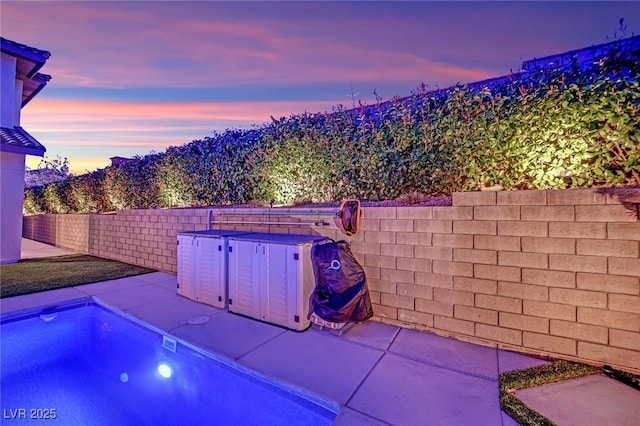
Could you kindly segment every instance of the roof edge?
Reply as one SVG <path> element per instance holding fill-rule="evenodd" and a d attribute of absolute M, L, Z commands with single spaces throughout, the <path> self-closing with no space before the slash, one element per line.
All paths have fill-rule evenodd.
<path fill-rule="evenodd" d="M 43 156 L 47 148 L 20 126 L 14 126 L 13 128 L 9 127 L 0 127 L 0 133 L 2 133 L 2 139 L 0 145 L 0 150 L 4 152 L 8 152 L 28 155 Z"/>
<path fill-rule="evenodd" d="M 37 73 L 31 80 L 39 83 L 38 87 L 32 91 L 30 95 L 26 98 L 24 100 L 21 104 L 21 108 L 26 106 L 40 91 L 42 91 L 47 84 L 51 80 L 51 76 L 46 74 Z"/>
<path fill-rule="evenodd" d="M 30 79 L 33 78 L 44 65 L 51 55 L 50 52 L 36 48 L 1 37 L 0 38 L 0 50 L 5 53 L 13 56 L 33 63 L 33 66 L 25 76 Z"/>
<path fill-rule="evenodd" d="M 8 145 L 0 144 L 0 152 L 5 152 L 21 154 L 38 156 L 43 158 L 46 151 L 46 148 L 41 149 L 31 148 L 19 147 Z"/>
<path fill-rule="evenodd" d="M 5 37 L 0 37 L 1 45 L 1 50 L 6 52 L 15 54 L 27 59 L 37 62 L 46 62 L 46 60 L 50 58 L 51 54 L 50 52 L 36 48 L 4 38 Z"/>

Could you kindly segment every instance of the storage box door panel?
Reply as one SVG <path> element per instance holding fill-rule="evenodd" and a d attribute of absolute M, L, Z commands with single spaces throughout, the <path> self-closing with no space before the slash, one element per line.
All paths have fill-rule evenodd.
<path fill-rule="evenodd" d="M 288 252 L 290 246 L 278 244 L 268 244 L 263 257 L 262 269 L 266 279 L 261 289 L 261 319 L 274 323 L 282 325 L 288 325 L 289 321 L 290 308 L 288 305 L 288 296 L 290 292 L 288 272 L 290 268 Z"/>
<path fill-rule="evenodd" d="M 310 326 L 310 321 L 306 319 L 309 311 L 309 300 L 311 295 L 315 288 L 315 278 L 313 270 L 313 265 L 311 259 L 311 250 L 314 245 L 306 245 L 300 248 L 299 262 L 297 266 L 298 270 L 298 279 L 300 280 L 296 287 L 298 292 L 297 297 L 297 305 L 300 312 L 301 320 L 301 326 L 306 327 Z"/>
<path fill-rule="evenodd" d="M 245 241 L 236 241 L 230 240 L 229 246 L 229 310 L 238 313 L 260 319 L 260 266 L 258 252 L 258 248 L 259 244 Z"/>
<path fill-rule="evenodd" d="M 220 308 L 224 308 L 227 296 L 225 285 L 221 278 L 224 274 L 220 267 L 221 261 L 223 257 L 222 247 L 224 243 L 224 239 L 214 238 L 197 238 L 196 241 L 196 300 Z"/>
<path fill-rule="evenodd" d="M 178 256 L 177 275 L 178 288 L 177 290 L 178 294 L 191 299 L 195 299 L 194 257 L 193 242 L 194 238 L 190 236 L 182 236 L 178 235 L 177 240 L 178 244 L 177 249 Z"/>
<path fill-rule="evenodd" d="M 301 330 L 307 328 L 309 324 L 305 313 L 302 308 L 301 294 L 302 260 L 304 251 L 302 246 L 289 246 L 287 256 L 288 261 L 287 278 L 288 296 L 287 294 L 288 318 L 287 326 L 292 329 Z"/>

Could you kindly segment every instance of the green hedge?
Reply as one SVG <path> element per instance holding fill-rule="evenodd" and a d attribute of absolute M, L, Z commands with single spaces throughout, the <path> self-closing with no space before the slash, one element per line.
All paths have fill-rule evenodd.
<path fill-rule="evenodd" d="M 339 107 L 328 113 L 294 115 L 288 118 L 273 119 L 270 124 L 246 130 L 230 130 L 159 153 L 136 158 L 129 162 L 26 191 L 24 207 L 26 213 L 94 212 L 141 208 L 218 205 L 254 202 L 296 203 L 333 201 L 348 197 L 372 200 L 392 199 L 410 193 L 437 195 L 486 187 L 521 189 L 640 185 L 639 77 L 640 39 L 634 38 L 634 42 L 615 44 L 592 61 L 582 62 L 575 60 L 555 69 L 537 69 L 506 77 L 485 85 L 457 86 L 448 90 L 430 91 L 423 86 L 411 96 L 349 110 Z"/>

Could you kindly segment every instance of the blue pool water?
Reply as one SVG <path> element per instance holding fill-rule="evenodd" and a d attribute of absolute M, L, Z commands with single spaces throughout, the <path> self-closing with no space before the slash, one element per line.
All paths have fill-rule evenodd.
<path fill-rule="evenodd" d="M 54 312 L 4 320 L 0 329 L 0 424 L 84 425 L 330 425 L 335 418 L 335 413 L 259 378 L 248 375 L 179 343 L 175 353 L 163 347 L 163 336 L 92 303 Z"/>

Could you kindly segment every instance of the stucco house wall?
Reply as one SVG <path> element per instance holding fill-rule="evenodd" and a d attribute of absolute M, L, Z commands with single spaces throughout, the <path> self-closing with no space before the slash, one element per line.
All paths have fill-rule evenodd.
<path fill-rule="evenodd" d="M 15 57 L 2 52 L 0 58 L 0 75 L 2 103 L 0 105 L 0 125 L 3 127 L 12 127 L 20 124 L 20 105 L 21 97 L 16 95 L 16 93 L 22 93 L 22 82 L 16 80 L 16 67 L 17 60 Z"/>
<path fill-rule="evenodd" d="M 0 192 L 2 198 L 0 204 L 0 219 L 1 263 L 8 263 L 20 258 L 21 223 L 18 223 L 22 213 L 22 208 L 24 188 L 15 184 L 23 179 L 25 167 L 25 155 L 7 152 L 0 152 Z M 16 92 L 22 93 L 22 83 L 16 80 L 16 58 L 2 52 L 0 66 L 0 85 L 1 89 L 0 122 L 0 127 L 13 127 L 19 124 L 20 97 L 16 96 Z"/>
<path fill-rule="evenodd" d="M 0 152 L 0 190 L 2 198 L 0 204 L 0 219 L 1 263 L 11 263 L 20 260 L 22 230 L 22 216 L 24 187 L 23 185 L 25 169 L 25 155 L 7 152 Z"/>
<path fill-rule="evenodd" d="M 22 218 L 24 191 L 25 159 L 26 155 L 44 155 L 45 148 L 20 126 L 21 110 L 44 86 L 50 77 L 37 72 L 49 56 L 48 52 L 42 51 L 2 38 L 2 49 L 0 53 L 0 133 L 1 137 L 0 150 L 0 264 L 17 262 L 20 258 L 22 231 Z"/>

